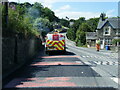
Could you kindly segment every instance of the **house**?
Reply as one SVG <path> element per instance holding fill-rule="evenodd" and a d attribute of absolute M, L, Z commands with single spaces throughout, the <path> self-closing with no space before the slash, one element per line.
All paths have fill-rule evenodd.
<path fill-rule="evenodd" d="M 97 28 L 96 33 L 97 31 L 97 39 L 101 40 L 100 41 L 101 47 L 101 49 L 105 48 L 106 45 L 111 46 L 113 46 L 112 41 L 115 39 L 120 39 L 120 18 L 115 17 L 117 18 L 109 18 L 105 19 L 105 14 L 102 13 L 100 16 L 99 22 Z M 116 44 L 119 45 L 120 43 Z"/>
<path fill-rule="evenodd" d="M 97 33 L 95 32 L 86 32 L 86 37 L 87 47 L 95 47 L 97 37 Z"/>

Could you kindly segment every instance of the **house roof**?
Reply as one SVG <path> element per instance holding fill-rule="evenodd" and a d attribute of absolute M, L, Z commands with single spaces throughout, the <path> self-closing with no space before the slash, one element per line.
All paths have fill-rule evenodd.
<path fill-rule="evenodd" d="M 120 28 L 119 23 L 120 25 L 120 18 L 109 18 L 102 21 L 100 18 L 97 28 L 97 29 L 101 29 L 106 23 L 109 23 L 112 27 L 113 28 L 115 29 Z"/>
<path fill-rule="evenodd" d="M 86 32 L 86 39 L 97 39 L 97 33 L 95 32 Z"/>

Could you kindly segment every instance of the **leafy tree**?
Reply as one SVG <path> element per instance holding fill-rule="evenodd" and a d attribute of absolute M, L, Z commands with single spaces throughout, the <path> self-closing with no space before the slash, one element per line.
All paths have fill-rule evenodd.
<path fill-rule="evenodd" d="M 37 30 L 33 29 L 32 28 L 32 23 L 30 22 L 30 18 L 28 17 L 24 17 L 24 14 L 23 13 L 19 13 L 23 11 L 19 5 L 18 4 L 15 8 L 15 9 L 10 8 L 12 7 L 9 8 L 8 17 L 8 26 L 7 30 L 3 31 L 3 35 L 9 37 L 15 36 L 17 33 L 19 37 L 22 38 L 31 38 L 29 37 L 34 36 L 38 35 L 38 34 Z"/>
<path fill-rule="evenodd" d="M 80 17 L 79 19 L 75 21 L 74 25 L 72 26 L 77 32 L 77 30 L 82 23 L 85 22 L 85 18 L 84 17 Z"/>
<path fill-rule="evenodd" d="M 69 27 L 69 21 L 65 19 L 60 19 L 60 22 L 63 26 L 68 27 Z"/>
<path fill-rule="evenodd" d="M 70 22 L 75 22 L 75 20 L 74 19 L 70 19 Z"/>
<path fill-rule="evenodd" d="M 47 32 L 49 31 L 50 23 L 48 19 L 42 18 L 37 18 L 34 23 L 33 26 L 35 28 L 40 32 L 44 31 Z"/>
<path fill-rule="evenodd" d="M 75 23 L 69 28 L 71 29 L 67 31 L 68 37 L 70 40 L 74 40 L 77 44 L 79 46 L 85 45 L 86 43 L 86 36 L 85 32 L 92 32 L 96 30 L 98 21 L 99 21 L 99 18 L 92 18 L 88 20 L 84 20 L 86 19 L 83 17 L 81 17 L 77 20 L 69 20 Z"/>
<path fill-rule="evenodd" d="M 72 28 L 71 28 L 67 30 L 67 38 L 73 41 L 74 41 L 76 37 L 75 33 L 76 34 Z"/>
<path fill-rule="evenodd" d="M 86 23 L 82 23 L 79 27 L 78 31 L 79 30 L 85 32 L 91 32 L 91 27 Z"/>
<path fill-rule="evenodd" d="M 25 6 L 26 8 L 30 8 L 34 5 L 29 3 L 30 2 L 25 2 L 25 4 L 24 2 L 22 6 L 22 4 L 20 4 L 22 7 Z"/>
<path fill-rule="evenodd" d="M 75 22 L 74 23 L 71 28 L 72 29 L 72 33 L 74 33 L 71 35 L 75 35 L 73 37 L 75 37 L 71 39 L 74 40 L 76 39 L 76 33 L 78 29 L 83 22 L 85 22 L 85 18 L 84 17 L 80 17 L 79 19 L 75 21 L 73 20 L 71 20 Z M 69 37 L 72 37 L 70 36 L 69 35 L 68 33 L 68 36 Z"/>
<path fill-rule="evenodd" d="M 86 44 L 86 36 L 85 38 L 86 35 L 84 31 L 82 31 L 78 30 L 76 34 L 76 40 L 75 41 L 77 46 L 82 46 Z"/>
<path fill-rule="evenodd" d="M 78 46 L 81 46 L 86 44 L 86 36 L 85 32 L 91 32 L 91 30 L 90 26 L 86 23 L 82 23 L 79 27 L 79 28 L 76 33 L 76 40 L 75 40 Z"/>
<path fill-rule="evenodd" d="M 89 26 L 90 26 L 91 30 L 91 31 L 95 32 L 95 31 L 97 28 L 98 23 L 99 19 L 100 18 L 90 18 L 90 19 L 86 21 Z"/>
<path fill-rule="evenodd" d="M 56 18 L 54 12 L 49 9 L 50 8 L 45 7 L 43 11 L 43 16 L 47 18 L 47 20 L 48 18 L 50 22 L 56 21 L 55 20 Z"/>
<path fill-rule="evenodd" d="M 40 5 L 42 4 L 37 2 L 32 5 L 29 5 L 29 3 L 24 3 L 24 5 L 27 9 L 26 10 L 26 16 L 32 17 L 32 21 L 34 21 L 36 19 L 40 17 L 42 17 L 44 7 L 42 6 L 44 5 Z M 33 23 L 34 22 L 32 22 L 32 23 Z"/>
<path fill-rule="evenodd" d="M 117 46 L 117 43 L 120 43 L 120 39 L 113 39 L 112 41 L 112 45 L 113 44 Z"/>

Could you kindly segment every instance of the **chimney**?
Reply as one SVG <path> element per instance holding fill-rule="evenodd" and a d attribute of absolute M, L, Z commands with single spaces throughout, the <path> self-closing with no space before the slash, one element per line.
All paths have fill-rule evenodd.
<path fill-rule="evenodd" d="M 101 13 L 100 18 L 101 21 L 104 21 L 105 19 L 106 14 L 105 13 Z"/>

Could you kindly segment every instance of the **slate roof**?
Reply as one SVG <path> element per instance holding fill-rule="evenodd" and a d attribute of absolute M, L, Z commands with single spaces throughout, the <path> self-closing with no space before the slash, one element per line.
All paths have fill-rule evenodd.
<path fill-rule="evenodd" d="M 95 32 L 86 32 L 86 39 L 97 39 L 97 33 Z"/>
<path fill-rule="evenodd" d="M 108 21 L 112 27 L 112 28 L 116 29 L 120 28 L 120 18 L 109 18 L 107 19 L 103 20 L 105 21 L 99 20 L 99 22 L 97 28 L 97 29 L 101 29 Z"/>

